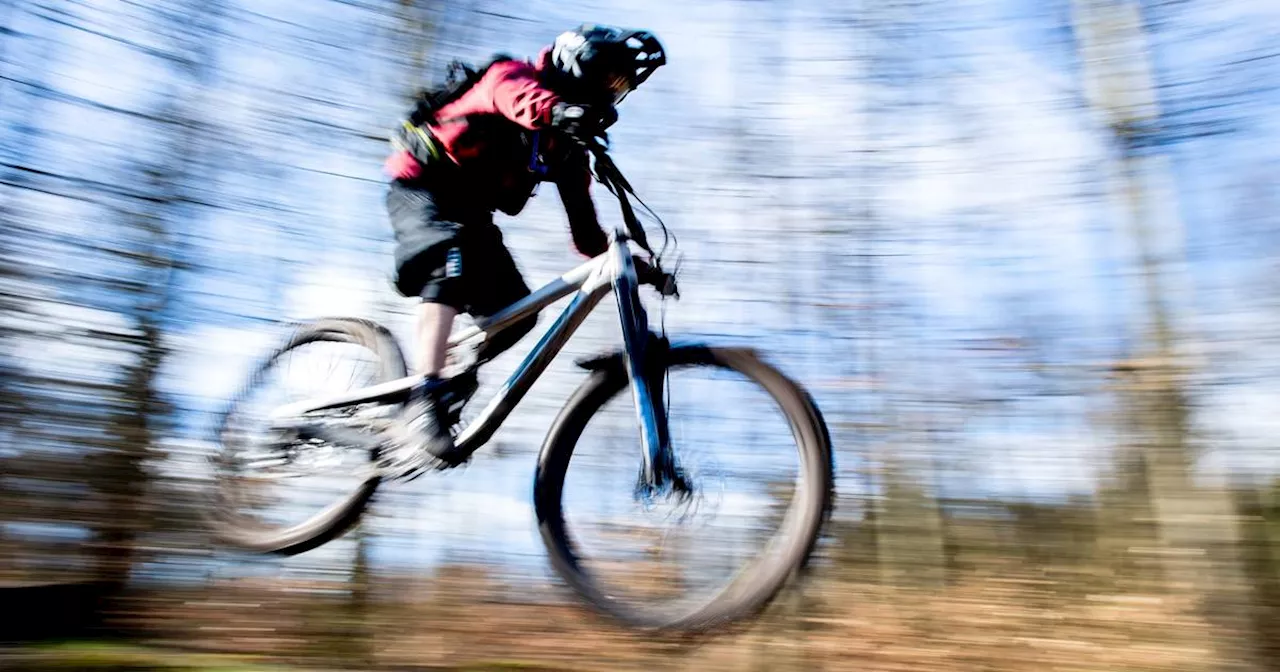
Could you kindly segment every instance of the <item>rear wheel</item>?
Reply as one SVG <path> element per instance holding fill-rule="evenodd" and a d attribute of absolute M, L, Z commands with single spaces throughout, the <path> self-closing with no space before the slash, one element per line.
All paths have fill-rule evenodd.
<path fill-rule="evenodd" d="M 352 406 L 310 414 L 307 425 L 276 423 L 267 416 L 273 409 L 289 402 L 350 391 L 407 376 L 403 354 L 391 334 L 376 323 L 353 319 L 326 319 L 304 324 L 277 350 L 256 368 L 246 385 L 229 406 L 219 422 L 219 451 L 213 459 L 215 502 L 210 519 L 215 535 L 224 542 L 246 550 L 292 555 L 315 548 L 345 533 L 359 518 L 381 481 L 376 472 L 376 430 L 401 405 L 384 403 Z"/>
<path fill-rule="evenodd" d="M 810 555 L 830 508 L 833 484 L 831 449 L 820 413 L 802 388 L 747 350 L 681 346 L 667 351 L 665 388 L 673 456 L 692 489 L 659 499 L 646 498 L 638 486 L 642 452 L 627 376 L 619 360 L 592 373 L 562 410 L 544 444 L 535 482 L 535 502 L 541 534 L 557 573 L 592 605 L 634 627 L 669 630 L 700 630 L 742 618 L 765 606 Z M 672 522 L 691 527 L 688 534 L 661 529 Z M 731 478 L 738 476 L 745 493 L 730 493 Z M 692 566 L 703 554 L 724 556 L 700 566 Z M 646 548 L 633 552 L 624 547 L 637 542 Z M 752 513 L 762 521 L 748 522 Z"/>

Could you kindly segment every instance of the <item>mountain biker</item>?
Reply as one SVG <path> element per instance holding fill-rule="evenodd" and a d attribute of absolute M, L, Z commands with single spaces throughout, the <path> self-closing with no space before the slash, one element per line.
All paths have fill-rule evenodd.
<path fill-rule="evenodd" d="M 531 293 L 492 220 L 495 210 L 514 216 L 522 210 L 539 182 L 555 182 L 568 219 L 573 246 L 588 259 L 608 249 L 589 190 L 591 179 L 586 148 L 574 141 L 607 136 L 605 131 L 617 118 L 615 106 L 666 61 L 663 48 L 651 32 L 587 24 L 561 34 L 533 60 L 495 59 L 465 91 L 439 108 L 427 123 L 411 127 L 414 131 L 386 161 L 385 169 L 391 179 L 385 202 L 397 244 L 394 254 L 397 290 L 406 297 L 420 297 L 417 331 L 420 360 L 416 373 L 422 376 L 406 406 L 406 435 L 400 439 L 402 459 L 422 460 L 422 450 L 445 463 L 454 463 L 454 446 L 442 397 L 448 381 L 441 378 L 450 331 L 457 313 L 489 316 Z M 510 348 L 535 326 L 537 315 L 512 326 L 481 348 L 477 365 Z"/>

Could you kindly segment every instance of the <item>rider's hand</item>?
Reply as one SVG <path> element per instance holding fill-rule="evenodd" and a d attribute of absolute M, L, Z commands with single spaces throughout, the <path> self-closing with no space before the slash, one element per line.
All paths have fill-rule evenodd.
<path fill-rule="evenodd" d="M 606 110 L 594 105 L 569 103 L 562 101 L 554 105 L 551 112 L 551 126 L 582 142 L 588 142 L 597 137 L 605 136 L 605 129 L 618 118 L 611 105 Z"/>
<path fill-rule="evenodd" d="M 616 107 L 611 104 L 598 107 L 599 120 L 599 127 L 602 133 L 616 123 L 618 119 L 618 115 Z"/>

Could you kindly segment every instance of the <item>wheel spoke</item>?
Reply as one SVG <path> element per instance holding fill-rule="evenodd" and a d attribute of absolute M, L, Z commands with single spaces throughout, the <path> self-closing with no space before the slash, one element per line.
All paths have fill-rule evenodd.
<path fill-rule="evenodd" d="M 269 412 L 286 402 L 351 390 L 404 376 L 404 360 L 389 337 L 382 338 L 368 325 L 351 321 L 327 321 L 322 325 L 306 327 L 295 334 L 287 346 L 266 360 L 223 420 L 223 450 L 220 458 L 219 485 L 225 507 L 219 513 L 221 536 L 236 543 L 265 550 L 295 552 L 309 547 L 335 526 L 354 521 L 345 512 L 362 508 L 377 483 L 368 439 L 360 438 L 373 427 L 356 406 L 307 416 L 304 425 L 274 422 Z M 311 435 L 309 427 L 345 427 L 344 432 L 356 432 L 335 442 Z"/>
<path fill-rule="evenodd" d="M 601 498 L 630 491 L 641 456 L 636 447 L 638 428 L 623 374 L 600 372 L 575 397 L 577 405 L 565 411 L 548 441 L 552 453 L 539 477 L 539 513 L 548 550 L 562 574 L 602 609 L 633 623 L 682 628 L 749 611 L 769 600 L 792 568 L 808 553 L 829 500 L 830 465 L 824 432 L 801 393 L 776 371 L 754 358 L 717 354 L 709 363 L 703 351 L 673 350 L 676 363 L 666 384 L 673 455 L 693 487 L 688 495 L 671 494 L 637 502 L 628 497 L 602 504 Z M 710 381 L 686 381 L 689 376 L 723 374 Z"/>

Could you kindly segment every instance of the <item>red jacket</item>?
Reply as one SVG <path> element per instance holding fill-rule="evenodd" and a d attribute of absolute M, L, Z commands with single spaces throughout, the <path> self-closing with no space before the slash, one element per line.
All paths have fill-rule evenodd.
<path fill-rule="evenodd" d="M 473 86 L 455 101 L 442 107 L 436 116 L 439 123 L 428 127 L 445 152 L 459 167 L 476 194 L 494 195 L 490 209 L 500 209 L 510 215 L 518 214 L 540 180 L 556 182 L 569 221 L 575 246 L 581 254 L 592 257 L 607 249 L 607 239 L 600 227 L 590 193 L 591 178 L 585 150 L 558 148 L 550 134 L 537 134 L 543 157 L 560 157 L 549 160 L 545 177 L 529 169 L 532 132 L 549 127 L 552 108 L 561 98 L 542 83 L 541 74 L 547 60 L 545 50 L 535 62 L 513 60 L 494 63 Z M 393 177 L 404 179 L 416 176 L 418 165 L 407 152 L 399 152 L 388 159 L 387 170 Z"/>

